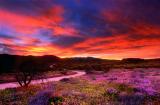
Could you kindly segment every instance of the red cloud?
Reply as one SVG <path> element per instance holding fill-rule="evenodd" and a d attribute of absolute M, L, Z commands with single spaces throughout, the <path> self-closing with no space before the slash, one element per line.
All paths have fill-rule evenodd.
<path fill-rule="evenodd" d="M 54 6 L 54 7 L 42 12 L 39 16 L 33 16 L 18 14 L 4 10 L 0 10 L 0 23 L 6 25 L 6 24 L 12 28 L 16 34 L 17 42 L 15 42 L 15 39 L 0 38 L 0 42 L 4 44 L 10 45 L 10 49 L 14 50 L 14 54 L 27 55 L 45 55 L 49 54 L 56 55 L 61 57 L 80 56 L 92 56 L 104 58 L 119 59 L 129 57 L 136 57 L 149 58 L 160 57 L 159 53 L 160 51 L 160 27 L 157 25 L 152 25 L 144 21 L 140 21 L 136 23 L 132 22 L 128 17 L 123 17 L 120 11 L 108 11 L 102 12 L 102 17 L 105 23 L 109 26 L 114 24 L 123 25 L 127 28 L 125 32 L 119 33 L 116 28 L 112 27 L 108 27 L 109 31 L 114 35 L 103 37 L 99 37 L 87 38 L 85 40 L 67 48 L 61 48 L 57 45 L 50 42 L 42 43 L 42 45 L 35 45 L 37 44 L 41 44 L 41 40 L 35 37 L 37 32 L 40 28 L 49 29 L 52 31 L 53 37 L 61 35 L 72 36 L 81 36 L 83 37 L 77 29 L 70 24 L 64 25 L 62 26 L 59 24 L 64 23 L 65 17 L 64 19 L 63 14 L 67 11 L 61 6 Z M 96 26 L 95 29 L 88 31 L 93 31 L 93 34 L 97 32 Z M 16 43 L 20 43 L 17 46 Z M 121 30 L 121 26 L 119 29 Z"/>
<path fill-rule="evenodd" d="M 76 54 L 77 53 L 82 54 L 86 56 L 90 56 L 90 55 L 98 57 L 107 58 L 118 59 L 130 57 L 135 57 L 150 58 L 159 57 L 159 53 L 158 53 L 160 50 L 159 44 L 160 46 L 160 41 L 159 43 L 160 38 L 156 39 L 157 38 L 151 39 L 144 39 L 132 41 L 128 39 L 128 35 L 120 35 L 118 36 L 102 38 L 95 38 L 87 40 L 84 42 L 76 45 L 76 46 L 73 47 L 77 49 L 84 48 L 81 50 L 77 50 Z"/>

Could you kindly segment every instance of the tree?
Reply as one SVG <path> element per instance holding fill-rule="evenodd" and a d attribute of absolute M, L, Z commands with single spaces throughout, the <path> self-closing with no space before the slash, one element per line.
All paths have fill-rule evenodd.
<path fill-rule="evenodd" d="M 34 60 L 32 57 L 28 58 L 24 60 L 23 59 L 18 68 L 18 74 L 17 72 L 15 77 L 17 81 L 20 85 L 20 86 L 24 87 L 25 86 L 26 87 L 30 84 L 32 80 L 36 73 L 37 75 L 38 71 L 37 66 L 39 65 L 37 65 L 35 60 Z"/>

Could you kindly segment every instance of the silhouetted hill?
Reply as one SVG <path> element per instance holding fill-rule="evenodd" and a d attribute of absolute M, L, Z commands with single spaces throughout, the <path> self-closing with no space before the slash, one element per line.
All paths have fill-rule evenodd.
<path fill-rule="evenodd" d="M 160 58 L 151 59 L 147 59 L 137 58 L 125 58 L 121 60 L 121 62 L 125 63 L 123 62 L 128 63 L 136 63 L 149 62 L 160 62 Z"/>
<path fill-rule="evenodd" d="M 135 63 L 144 62 L 145 60 L 146 59 L 136 58 L 125 58 L 121 60 L 122 62 L 129 63 Z"/>
<path fill-rule="evenodd" d="M 75 57 L 73 58 L 66 58 L 62 59 L 65 61 L 76 62 L 82 62 L 80 63 L 85 62 L 83 63 L 88 62 L 101 62 L 106 60 L 98 58 L 90 57 Z"/>
<path fill-rule="evenodd" d="M 40 70 L 48 69 L 49 65 L 60 61 L 60 58 L 56 56 L 51 55 L 39 56 L 26 56 L 12 55 L 4 54 L 0 54 L 0 71 L 1 73 L 6 72 L 12 72 L 16 70 L 17 68 L 18 70 L 18 66 L 22 64 L 23 62 L 28 61 L 32 61 L 36 62 L 37 65 L 29 65 L 32 66 L 38 66 Z"/>
<path fill-rule="evenodd" d="M 76 69 L 80 69 L 84 70 L 92 67 L 97 68 L 105 69 L 106 68 L 128 68 L 147 67 L 160 67 L 160 58 L 152 59 L 131 58 L 127 58 L 120 60 L 115 60 L 103 59 L 91 57 L 83 57 L 65 58 L 60 58 L 56 56 L 52 55 L 36 56 L 22 56 L 16 55 L 0 54 L 0 73 L 2 73 L 13 72 L 17 70 L 19 65 L 26 61 L 29 62 L 27 61 L 35 62 L 29 66 L 32 66 L 37 67 L 39 71 L 46 71 L 51 69 L 53 70 Z M 50 65 L 52 65 L 55 64 L 57 65 L 54 65 L 54 68 L 50 68 Z"/>

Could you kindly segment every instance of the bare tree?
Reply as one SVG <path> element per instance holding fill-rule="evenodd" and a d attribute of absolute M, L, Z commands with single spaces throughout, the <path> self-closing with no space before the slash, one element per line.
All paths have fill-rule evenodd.
<path fill-rule="evenodd" d="M 33 78 L 34 74 L 30 72 L 21 72 L 17 73 L 15 77 L 16 77 L 17 82 L 19 83 L 21 87 L 25 87 L 23 86 L 27 87 L 31 82 Z"/>
<path fill-rule="evenodd" d="M 15 76 L 15 77 L 17 81 L 20 85 L 20 86 L 24 87 L 25 86 L 26 87 L 30 84 L 33 79 L 33 77 L 34 77 L 37 72 L 38 74 L 37 70 L 37 66 L 39 66 L 35 64 L 37 63 L 32 59 L 28 59 L 24 61 L 21 61 L 23 62 L 19 65 L 18 70 L 18 71 Z"/>

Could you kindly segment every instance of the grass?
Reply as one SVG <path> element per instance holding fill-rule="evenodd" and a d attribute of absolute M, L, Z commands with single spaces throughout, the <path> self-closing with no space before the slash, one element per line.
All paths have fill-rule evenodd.
<path fill-rule="evenodd" d="M 153 95 L 149 94 L 145 89 L 148 87 L 142 88 L 142 87 L 146 85 L 142 82 L 142 86 L 138 87 L 134 87 L 133 84 L 135 85 L 135 81 L 131 84 L 127 85 L 127 83 L 123 82 L 115 82 L 118 81 L 122 81 L 119 79 L 124 79 L 122 78 L 117 76 L 117 79 L 111 82 L 107 82 L 107 77 L 109 81 L 109 79 L 107 76 L 104 80 L 100 77 L 104 77 L 104 72 L 102 73 L 97 72 L 93 72 L 91 73 L 81 77 L 66 79 L 66 78 L 58 82 L 52 82 L 44 84 L 34 85 L 36 86 L 30 86 L 27 88 L 21 88 L 9 89 L 1 90 L 0 93 L 0 105 L 160 105 L 160 94 L 155 94 Z M 117 70 L 106 73 L 105 75 L 111 76 L 113 78 L 115 77 L 117 73 L 121 71 L 123 77 L 125 73 L 128 81 L 133 79 L 137 81 L 144 78 L 139 77 L 138 78 L 138 74 L 144 74 L 146 76 L 145 70 L 143 69 L 133 69 L 131 73 L 129 70 L 129 73 L 125 69 L 125 72 L 121 70 L 117 69 Z M 156 71 L 159 69 L 151 70 L 153 69 L 147 69 L 148 71 L 147 73 L 149 76 L 148 72 L 152 72 L 155 76 L 155 73 L 160 73 Z M 137 76 L 133 77 L 128 74 L 133 73 L 133 74 L 137 75 Z M 103 81 L 102 82 L 98 82 L 99 78 Z M 38 102 L 39 100 L 39 104 L 33 104 Z M 145 77 L 145 80 L 150 79 Z M 40 104 L 42 103 L 48 103 L 46 104 Z M 140 70 L 139 72 L 137 71 L 135 70 Z"/>
<path fill-rule="evenodd" d="M 109 84 L 104 82 L 103 83 L 95 84 L 83 79 L 75 78 L 76 79 L 71 78 L 73 79 L 69 79 L 66 81 L 62 81 L 54 83 L 50 83 L 41 85 L 34 86 L 30 86 L 27 88 L 8 89 L 0 91 L 0 104 L 5 105 L 12 105 L 13 103 L 16 105 L 28 105 L 28 103 L 31 99 L 32 98 L 40 98 L 36 95 L 44 91 L 49 90 L 50 94 L 47 99 L 49 99 L 48 102 L 49 105 L 99 105 L 147 105 L 148 101 L 150 104 L 148 105 L 158 105 L 160 101 L 159 96 L 140 95 L 136 95 L 134 90 L 135 89 L 130 86 L 124 84 L 110 83 Z M 122 94 L 125 93 L 127 94 Z"/>
<path fill-rule="evenodd" d="M 28 105 L 28 101 L 30 97 L 35 95 L 38 91 L 39 89 L 40 91 L 40 87 L 36 86 L 31 86 L 27 88 L 19 88 L 15 89 L 17 88 L 9 89 L 1 90 L 0 93 L 0 105 L 13 105 L 11 104 L 15 105 L 13 104 L 20 105 Z"/>

